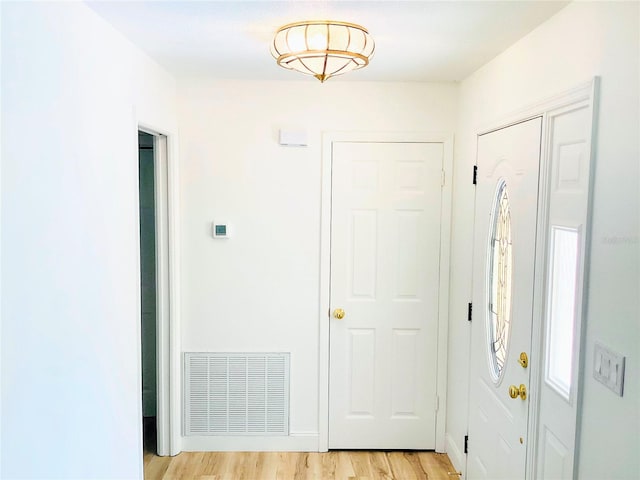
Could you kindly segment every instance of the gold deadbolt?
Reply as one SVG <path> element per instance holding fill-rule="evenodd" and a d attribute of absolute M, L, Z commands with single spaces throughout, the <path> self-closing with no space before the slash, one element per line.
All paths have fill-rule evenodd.
<path fill-rule="evenodd" d="M 527 368 L 528 366 L 528 357 L 526 353 L 522 351 L 519 357 L 518 362 L 523 368 Z"/>
<path fill-rule="evenodd" d="M 523 384 L 522 384 L 518 387 L 512 384 L 509 388 L 509 396 L 513 399 L 515 399 L 519 397 L 523 400 L 526 400 L 527 396 L 527 390 L 525 385 Z"/>
<path fill-rule="evenodd" d="M 334 310 L 333 314 L 334 318 L 338 319 L 339 320 L 343 319 L 345 316 L 345 312 L 343 309 L 339 308 L 338 308 Z"/>

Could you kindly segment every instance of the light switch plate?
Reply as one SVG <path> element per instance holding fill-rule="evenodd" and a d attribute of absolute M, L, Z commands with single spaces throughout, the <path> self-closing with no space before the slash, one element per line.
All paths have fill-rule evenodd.
<path fill-rule="evenodd" d="M 599 342 L 595 342 L 593 372 L 595 379 L 603 384 L 620 396 L 623 396 L 624 377 L 625 361 L 625 357 L 607 348 Z"/>

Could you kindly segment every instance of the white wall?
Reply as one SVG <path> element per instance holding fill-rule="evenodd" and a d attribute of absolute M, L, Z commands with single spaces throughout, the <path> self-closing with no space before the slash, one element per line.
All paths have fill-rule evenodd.
<path fill-rule="evenodd" d="M 403 84 L 331 82 L 323 84 L 310 78 L 306 81 L 276 82 L 221 82 L 192 80 L 179 84 L 181 141 L 183 298 L 182 319 L 182 351 L 229 351 L 233 352 L 272 351 L 291 352 L 291 432 L 316 438 L 318 431 L 318 371 L 321 148 L 321 132 L 326 131 L 452 131 L 455 124 L 457 86 L 450 84 Z M 282 147 L 277 144 L 279 128 L 301 128 L 308 132 L 309 146 L 305 148 Z M 227 222 L 236 229 L 232 239 L 215 241 L 211 236 L 211 221 L 219 219 Z"/>
<path fill-rule="evenodd" d="M 122 479 L 142 478 L 140 355 L 140 306 L 137 192 L 137 127 L 133 112 L 141 122 L 174 132 L 174 80 L 82 3 L 2 2 L 2 355 L 2 478 L 99 478 Z"/>
<path fill-rule="evenodd" d="M 584 408 L 581 424 L 582 438 L 579 444 L 579 479 L 631 479 L 640 476 L 640 375 L 640 306 L 639 167 L 639 66 L 639 3 L 580 2 L 571 4 L 463 82 L 460 89 L 455 165 L 453 243 L 448 408 L 447 430 L 450 450 L 458 468 L 463 468 L 462 457 L 455 458 L 466 431 L 467 408 L 468 352 L 459 346 L 468 344 L 470 328 L 465 319 L 467 303 L 471 296 L 471 251 L 474 190 L 470 183 L 471 166 L 475 163 L 475 136 L 479 128 L 533 102 L 557 94 L 597 75 L 602 79 L 597 137 L 592 235 L 593 243 L 589 256 L 590 281 L 586 325 L 586 370 L 584 374 Z M 617 397 L 592 377 L 593 347 L 596 340 L 627 356 L 627 366 L 624 398 Z"/>

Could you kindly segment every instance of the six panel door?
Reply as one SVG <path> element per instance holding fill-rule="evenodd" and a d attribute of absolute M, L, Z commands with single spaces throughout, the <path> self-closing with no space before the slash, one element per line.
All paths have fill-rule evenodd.
<path fill-rule="evenodd" d="M 332 159 L 332 190 L 330 320 L 329 449 L 435 449 L 437 336 L 443 143 L 372 143 L 334 142 Z"/>

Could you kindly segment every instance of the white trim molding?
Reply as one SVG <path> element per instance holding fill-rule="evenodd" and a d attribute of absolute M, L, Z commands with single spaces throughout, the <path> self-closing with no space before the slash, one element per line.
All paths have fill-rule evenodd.
<path fill-rule="evenodd" d="M 234 436 L 230 435 L 224 436 L 186 436 L 182 438 L 182 445 L 183 451 L 225 451 L 229 452 L 234 451 L 277 451 L 300 452 L 313 452 L 317 451 L 318 441 L 319 436 L 318 432 L 292 432 L 287 436 Z"/>
<path fill-rule="evenodd" d="M 445 450 L 452 464 L 452 465 L 466 467 L 465 455 L 460 449 L 450 434 L 446 434 Z"/>

